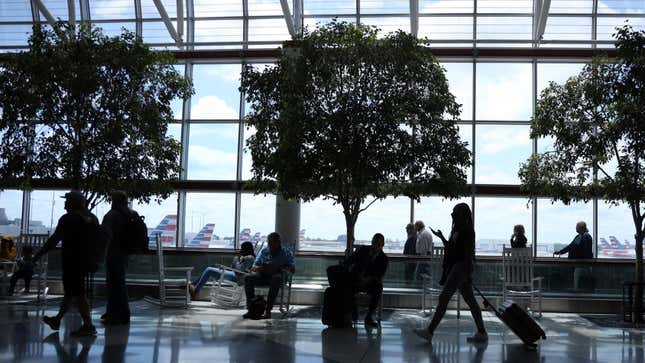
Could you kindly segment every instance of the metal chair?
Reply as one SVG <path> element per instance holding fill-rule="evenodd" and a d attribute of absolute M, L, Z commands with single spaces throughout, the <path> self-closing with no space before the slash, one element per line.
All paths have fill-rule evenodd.
<path fill-rule="evenodd" d="M 529 297 L 530 301 L 530 309 L 533 314 L 536 300 L 537 300 L 537 314 L 538 319 L 542 316 L 542 283 L 543 277 L 534 277 L 532 250 L 531 246 L 524 248 L 508 248 L 504 245 L 502 257 L 502 270 L 503 274 L 500 277 L 502 281 L 502 300 L 506 300 L 508 296 L 514 296 Z"/>
<path fill-rule="evenodd" d="M 362 304 L 366 305 L 369 304 L 370 295 L 367 292 L 356 292 L 354 295 L 354 306 L 358 306 Z M 379 324 L 382 320 L 383 314 L 383 296 L 382 292 L 377 306 L 376 313 L 376 320 Z"/>
<path fill-rule="evenodd" d="M 191 273 L 194 267 L 166 267 L 164 259 L 162 241 L 161 243 L 160 233 L 156 233 L 155 238 L 159 270 L 159 299 L 146 296 L 144 300 L 165 307 L 182 307 L 186 308 L 190 305 L 191 299 L 189 289 L 189 284 L 191 281 Z M 166 272 L 184 273 L 186 277 L 180 277 L 167 278 Z"/>
<path fill-rule="evenodd" d="M 443 269 L 442 265 L 444 253 L 445 252 L 444 247 L 433 246 L 429 271 L 426 273 L 421 273 L 420 275 L 422 279 L 422 291 L 421 312 L 424 314 L 428 314 L 436 309 L 436 302 L 443 288 L 438 284 L 442 275 Z M 456 299 L 457 311 L 457 317 L 460 318 L 460 307 L 461 299 L 458 291 L 456 291 L 452 299 Z M 430 304 L 427 304 L 428 299 Z"/>
<path fill-rule="evenodd" d="M 249 273 L 219 264 L 214 266 L 222 271 L 218 280 L 214 283 L 210 293 L 211 302 L 217 307 L 222 308 L 239 308 L 245 298 L 243 285 L 241 285 L 239 279 L 244 279 Z M 238 282 L 231 281 L 224 278 L 224 271 L 229 271 L 235 273 L 238 279 Z"/>

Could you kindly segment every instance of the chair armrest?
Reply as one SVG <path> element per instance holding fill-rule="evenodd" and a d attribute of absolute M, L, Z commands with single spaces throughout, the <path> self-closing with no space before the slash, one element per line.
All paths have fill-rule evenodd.
<path fill-rule="evenodd" d="M 248 272 L 244 272 L 244 271 L 233 268 L 232 267 L 219 264 L 216 264 L 215 266 L 223 270 L 227 270 L 233 272 L 237 274 L 248 275 Z"/>
<path fill-rule="evenodd" d="M 532 279 L 532 283 L 538 282 L 537 283 L 538 289 L 541 290 L 542 282 L 544 279 L 544 278 L 540 276 L 541 277 L 535 277 Z"/>
<path fill-rule="evenodd" d="M 419 276 L 421 276 L 422 279 L 426 279 L 429 280 L 431 278 L 429 274 L 425 273 L 420 273 Z"/>

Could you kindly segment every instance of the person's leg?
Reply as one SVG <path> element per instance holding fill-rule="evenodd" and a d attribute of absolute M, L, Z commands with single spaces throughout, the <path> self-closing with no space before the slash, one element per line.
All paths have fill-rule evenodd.
<path fill-rule="evenodd" d="M 281 287 L 283 282 L 282 279 L 282 273 L 276 273 L 270 277 L 268 297 L 267 298 L 267 302 L 266 313 L 270 313 L 272 309 L 279 290 Z"/>
<path fill-rule="evenodd" d="M 101 319 L 107 319 L 111 318 L 114 314 L 114 309 L 116 305 L 116 293 L 115 289 L 116 271 L 116 263 L 113 256 L 108 256 L 105 263 L 106 275 L 106 293 L 107 297 L 106 310 L 104 314 Z"/>
<path fill-rule="evenodd" d="M 229 281 L 233 282 L 237 282 L 237 276 L 234 272 L 230 271 L 223 271 L 223 273 L 222 278 Z"/>
<path fill-rule="evenodd" d="M 30 286 L 33 274 L 33 271 L 25 271 L 24 278 L 25 288 L 25 292 L 28 293 L 29 293 L 30 289 Z"/>
<path fill-rule="evenodd" d="M 208 281 L 211 277 L 215 280 L 219 279 L 219 278 L 221 274 L 221 270 L 217 268 L 211 267 L 207 267 L 202 273 L 198 279 L 196 280 L 194 284 L 195 288 L 195 294 L 197 294 L 201 289 Z"/>
<path fill-rule="evenodd" d="M 259 281 L 260 277 L 259 275 L 255 273 L 251 273 L 245 277 L 245 286 L 244 284 L 246 298 L 246 302 L 247 308 L 250 307 L 251 301 L 255 296 L 254 291 L 255 286 L 258 281 Z"/>
<path fill-rule="evenodd" d="M 126 282 L 126 276 L 127 256 L 111 256 L 111 286 L 109 286 L 112 306 L 111 307 L 109 316 L 110 322 L 117 323 L 129 323 L 130 315 Z"/>
<path fill-rule="evenodd" d="M 369 326 L 379 326 L 373 319 L 373 315 L 378 306 L 380 300 L 382 296 L 383 287 L 382 282 L 374 281 L 367 284 L 366 291 L 369 296 L 369 303 L 368 312 L 365 318 L 365 324 Z"/>
<path fill-rule="evenodd" d="M 469 307 L 474 320 L 477 327 L 477 332 L 481 334 L 487 334 L 483 321 L 481 310 L 475 298 L 473 290 L 472 285 L 470 281 L 466 281 L 461 285 L 459 289 L 462 297 Z"/>
<path fill-rule="evenodd" d="M 433 334 L 445 314 L 449 302 L 452 297 L 458 288 L 463 282 L 466 276 L 465 275 L 462 264 L 458 263 L 453 266 L 447 278 L 438 300 L 438 304 L 432 319 L 427 329 L 431 335 Z"/>
<path fill-rule="evenodd" d="M 9 295 L 13 295 L 16 283 L 21 276 L 21 272 L 22 271 L 18 270 L 11 276 L 10 280 L 10 284 L 8 292 Z"/>

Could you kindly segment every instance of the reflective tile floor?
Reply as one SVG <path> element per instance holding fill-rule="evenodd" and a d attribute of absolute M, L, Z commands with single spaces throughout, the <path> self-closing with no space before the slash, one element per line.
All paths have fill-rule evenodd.
<path fill-rule="evenodd" d="M 98 335 L 95 339 L 77 339 L 69 337 L 69 331 L 81 325 L 77 314 L 71 312 L 63 322 L 60 333 L 55 333 L 39 322 L 43 315 L 53 315 L 57 308 L 54 301 L 42 309 L 35 305 L 0 305 L 0 362 L 277 362 L 281 363 L 302 362 L 599 362 L 644 362 L 643 335 L 645 331 L 599 327 L 574 314 L 546 314 L 540 321 L 548 336 L 536 351 L 528 351 L 521 345 L 520 341 L 489 312 L 484 313 L 491 340 L 487 345 L 473 345 L 466 342 L 466 337 L 473 332 L 473 322 L 467 311 L 463 313 L 459 321 L 451 311 L 440 325 L 432 346 L 415 336 L 411 329 L 426 325 L 429 319 L 412 310 L 388 311 L 381 329 L 366 330 L 360 322 L 355 329 L 325 329 L 318 317 L 319 309 L 310 307 L 296 307 L 289 318 L 254 321 L 241 319 L 242 310 L 217 310 L 204 303 L 197 303 L 189 309 L 161 309 L 143 301 L 131 302 L 133 316 L 130 326 L 103 327 L 97 322 L 103 308 L 94 308 L 93 317 L 97 323 Z"/>

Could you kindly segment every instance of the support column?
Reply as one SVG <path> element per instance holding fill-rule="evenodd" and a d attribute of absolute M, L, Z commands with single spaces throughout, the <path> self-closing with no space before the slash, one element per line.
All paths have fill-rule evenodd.
<path fill-rule="evenodd" d="M 300 202 L 297 200 L 288 200 L 278 194 L 276 197 L 276 206 L 275 229 L 280 235 L 283 243 L 291 248 L 294 252 L 299 249 L 300 221 Z"/>

